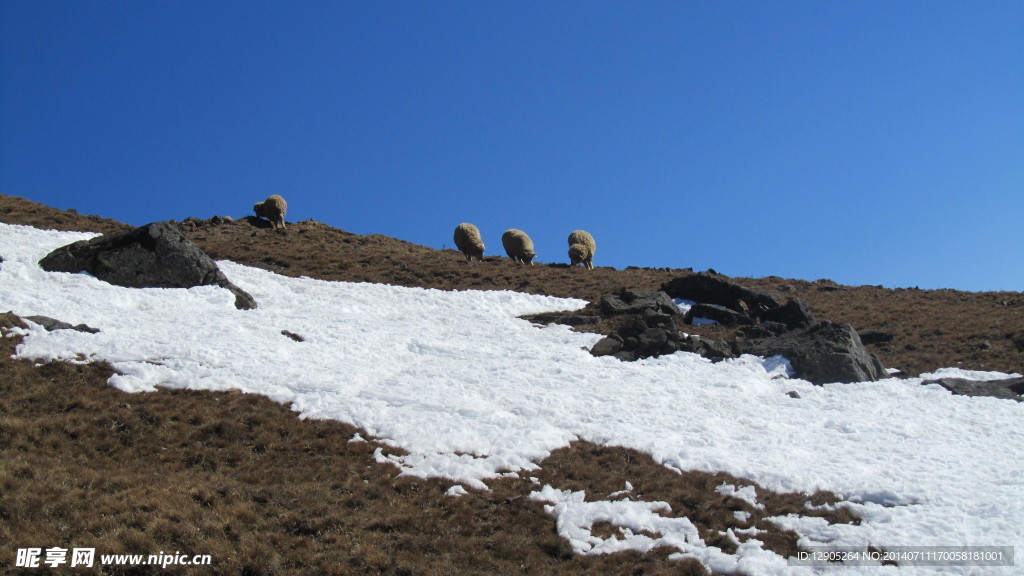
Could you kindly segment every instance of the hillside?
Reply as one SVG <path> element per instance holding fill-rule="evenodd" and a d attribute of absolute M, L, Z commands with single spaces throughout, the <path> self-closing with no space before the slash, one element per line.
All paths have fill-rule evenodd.
<path fill-rule="evenodd" d="M 470 266 L 456 250 L 439 250 L 379 235 L 357 235 L 312 220 L 289 224 L 287 230 L 272 230 L 268 223 L 247 217 L 231 221 L 206 217 L 190 219 L 180 224 L 186 235 L 215 259 L 225 259 L 295 277 L 304 276 L 328 280 L 378 283 L 452 290 L 511 290 L 594 301 L 603 294 L 625 287 L 648 290 L 657 289 L 665 282 L 693 271 L 663 268 L 629 268 L 621 270 L 598 266 L 590 271 L 569 268 L 567 264 L 539 264 L 531 267 L 517 266 L 491 246 L 483 261 Z M 1012 373 L 1024 371 L 1024 295 L 1018 292 L 968 292 L 952 290 L 888 289 L 875 286 L 843 286 L 827 280 L 808 281 L 771 277 L 733 279 L 751 287 L 774 291 L 785 297 L 805 299 L 817 317 L 850 324 L 859 330 L 878 330 L 892 335 L 892 342 L 869 345 L 886 366 L 913 376 L 947 366 Z M 123 229 L 126 225 L 104 218 L 51 208 L 20 198 L 0 195 L 0 222 L 29 225 L 46 229 L 106 232 Z M 722 328 L 693 326 L 693 332 L 721 336 Z M 451 244 L 450 238 L 441 238 L 439 244 Z"/>
<path fill-rule="evenodd" d="M 0 339 L 0 491 L 0 539 L 19 547 L 95 547 L 98 553 L 146 554 L 161 551 L 211 555 L 213 567 L 170 570 L 192 574 L 707 574 L 698 561 L 668 561 L 672 549 L 580 557 L 555 531 L 554 521 L 532 494 L 543 484 L 611 499 L 626 488 L 630 499 L 668 502 L 674 516 L 691 520 L 704 543 L 734 555 L 751 528 L 765 548 L 785 557 L 796 552 L 798 534 L 766 519 L 794 514 L 839 532 L 856 530 L 862 520 L 838 493 L 778 493 L 728 473 L 674 472 L 637 449 L 576 441 L 541 460 L 533 478 L 489 480 L 489 491 L 472 490 L 462 497 L 447 496 L 452 481 L 404 477 L 378 452 L 400 456 L 403 452 L 363 431 L 331 420 L 305 419 L 260 394 L 174 390 L 128 395 L 110 386 L 111 366 L 101 363 L 40 365 L 12 359 L 21 320 L 5 314 L 0 319 L 6 338 Z M 455 289 L 506 289 L 591 299 L 619 287 L 652 288 L 688 270 L 573 270 L 557 265 L 524 268 L 496 256 L 470 266 L 456 252 L 428 248 L 380 236 L 358 236 L 314 222 L 295 223 L 278 233 L 251 219 L 233 221 L 189 220 L 181 227 L 212 255 L 287 275 Z M 894 319 L 912 325 L 899 311 L 912 303 L 934 301 L 916 317 L 927 334 L 937 331 L 926 311 L 944 319 L 954 311 L 949 295 L 974 304 L 971 314 L 996 322 L 998 309 L 1014 311 L 1019 327 L 1019 294 L 979 294 L 843 287 L 827 282 L 741 279 L 805 298 L 820 316 L 842 320 L 821 302 L 890 324 L 859 324 L 894 331 Z M 11 197 L 0 197 L 0 221 L 52 228 L 117 230 L 124 225 L 94 216 L 56 210 Z M 715 431 L 758 453 L 730 406 L 738 388 L 720 384 L 705 397 L 666 411 L 682 425 L 699 417 L 724 418 L 725 427 Z M 970 436 L 982 415 L 977 404 L 971 415 L 961 411 L 964 429 L 934 422 L 896 426 L 895 431 L 932 442 Z M 951 354 L 956 335 L 978 318 L 955 317 L 959 331 L 937 340 L 931 354 Z M 833 408 L 849 406 L 847 418 L 871 428 L 870 404 L 839 402 Z M 595 523 L 592 532 L 613 542 L 624 535 L 615 521 Z M 756 487 L 756 503 L 728 497 L 722 486 Z M 148 574 L 162 571 L 143 566 L 105 566 L 100 574 Z M 755 396 L 742 420 L 777 418 Z M 851 424 L 829 420 L 823 432 L 850 439 Z M 14 573 L 14 549 L 0 549 L 0 572 Z M 392 315 L 399 324 L 428 329 L 407 310 Z M 903 406 L 919 386 L 880 401 Z M 253 366 L 252 383 L 256 385 L 274 365 Z M 870 293 L 886 304 L 885 313 L 873 318 Z M 770 402 L 791 411 L 790 398 L 775 391 Z M 314 374 L 300 375 L 298 387 L 314 389 Z M 893 445 L 886 440 L 869 453 L 890 454 Z M 933 415 L 930 399 L 910 411 Z M 936 398 L 955 409 L 966 408 L 943 394 Z M 1015 414 L 1009 403 L 997 405 L 1002 413 Z M 946 358 L 922 370 L 954 364 Z M 337 365 L 342 380 L 352 363 Z M 965 355 L 961 366 L 977 369 Z M 977 509 L 973 497 L 963 509 Z M 965 453 L 980 453 L 975 443 Z"/>

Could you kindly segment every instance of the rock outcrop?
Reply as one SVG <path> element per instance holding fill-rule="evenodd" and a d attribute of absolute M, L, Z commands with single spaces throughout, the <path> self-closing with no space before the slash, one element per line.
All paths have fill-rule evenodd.
<path fill-rule="evenodd" d="M 120 286 L 135 288 L 186 288 L 208 285 L 220 286 L 235 294 L 235 307 L 241 309 L 254 309 L 257 305 L 252 296 L 230 282 L 210 257 L 182 235 L 177 225 L 170 222 L 157 222 L 135 229 L 77 242 L 55 250 L 38 262 L 43 269 L 52 272 L 87 272 L 99 279 Z"/>
<path fill-rule="evenodd" d="M 959 378 L 943 378 L 925 381 L 921 384 L 938 384 L 955 395 L 974 396 L 983 396 L 1015 400 L 1019 402 L 1024 400 L 1024 377 L 989 381 L 982 381 Z"/>
<path fill-rule="evenodd" d="M 47 331 L 64 330 L 74 330 L 86 333 L 90 333 L 94 334 L 100 332 L 100 330 L 89 326 L 85 324 L 72 325 L 69 323 L 49 317 L 40 315 L 26 316 L 24 319 L 40 325 Z"/>
<path fill-rule="evenodd" d="M 749 308 L 749 312 L 756 315 L 770 309 L 777 308 L 781 305 L 773 295 L 763 291 L 747 288 L 719 277 L 711 273 L 702 272 L 676 278 L 664 284 L 661 289 L 671 298 L 677 298 L 705 304 L 712 304 L 726 307 L 742 313 L 744 304 Z"/>
<path fill-rule="evenodd" d="M 782 305 L 772 294 L 747 288 L 708 273 L 701 273 L 681 277 L 665 284 L 662 291 L 653 292 L 623 289 L 604 296 L 581 311 L 540 315 L 529 318 L 534 321 L 563 323 L 575 326 L 616 322 L 617 326 L 591 348 L 594 356 L 611 356 L 627 361 L 686 351 L 717 361 L 749 354 L 765 357 L 781 355 L 788 359 L 798 377 L 816 384 L 878 380 L 889 376 L 878 358 L 867 349 L 852 326 L 818 321 L 803 300 L 791 299 Z M 728 327 L 737 327 L 733 339 L 721 340 L 686 334 L 679 329 L 698 318 L 709 319 Z M 681 315 L 673 297 L 696 302 L 685 315 Z"/>
<path fill-rule="evenodd" d="M 839 382 L 873 381 L 887 377 L 886 370 L 877 357 L 864 346 L 854 328 L 847 324 L 839 324 L 826 321 L 769 338 L 750 340 L 737 340 L 733 346 L 738 354 L 749 354 L 765 357 L 781 355 L 789 360 L 797 376 L 816 384 Z"/>

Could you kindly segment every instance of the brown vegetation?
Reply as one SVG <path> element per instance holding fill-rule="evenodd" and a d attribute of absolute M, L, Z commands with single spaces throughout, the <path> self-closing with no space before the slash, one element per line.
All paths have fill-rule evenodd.
<path fill-rule="evenodd" d="M 667 281 L 692 272 L 688 269 L 596 267 L 592 270 L 574 269 L 567 264 L 537 264 L 530 267 L 516 266 L 508 258 L 491 254 L 471 267 L 455 249 L 439 250 L 380 235 L 358 235 L 311 220 L 295 223 L 286 230 L 273 230 L 268 222 L 249 217 L 234 221 L 189 219 L 181 224 L 187 236 L 215 259 L 226 259 L 295 277 L 302 276 L 340 281 L 371 282 L 452 290 L 509 290 L 591 300 L 624 287 L 646 290 L 657 289 Z M 885 365 L 913 375 L 955 365 L 966 369 L 1024 372 L 1024 296 L 1019 292 L 970 292 L 951 290 L 889 289 L 876 286 L 842 286 L 828 280 L 809 281 L 768 277 L 764 278 L 733 278 L 739 283 L 806 300 L 817 318 L 852 324 L 855 328 L 879 330 L 893 334 L 893 342 L 870 345 Z M 0 221 L 52 229 L 108 232 L 126 227 L 114 221 L 46 207 L 20 198 L 0 195 Z M 693 327 L 692 332 L 721 336 L 719 327 Z"/>
<path fill-rule="evenodd" d="M 669 550 L 646 555 L 628 554 L 582 559 L 555 533 L 553 521 L 528 494 L 538 487 L 526 479 L 502 479 L 460 498 L 444 495 L 451 482 L 399 477 L 395 468 L 374 462 L 375 441 L 349 442 L 358 431 L 342 423 L 299 419 L 290 409 L 258 396 L 226 393 L 175 391 L 128 395 L 108 386 L 108 365 L 35 364 L 11 358 L 18 338 L 0 338 L 0 538 L 0 571 L 27 573 L 13 567 L 16 547 L 95 547 L 98 554 L 178 552 L 212 555 L 214 565 L 183 574 L 703 574 L 705 569 L 693 562 L 668 562 Z M 592 300 L 621 287 L 652 289 L 687 271 L 662 269 L 571 269 L 566 265 L 517 266 L 506 258 L 490 256 L 472 266 L 455 250 L 437 250 L 381 236 L 359 236 L 309 220 L 275 231 L 268 223 L 248 218 L 233 222 L 185 221 L 182 228 L 208 254 L 288 275 L 452 289 L 509 289 Z M 895 341 L 874 349 L 886 364 L 914 373 L 950 366 L 1020 372 L 1024 366 L 1024 300 L 1020 293 L 976 293 L 837 286 L 833 283 L 767 278 L 736 280 L 807 300 L 818 317 L 891 332 Z M 730 528 L 758 527 L 766 547 L 785 555 L 795 550 L 795 535 L 775 528 L 763 518 L 791 513 L 824 515 L 830 523 L 858 521 L 841 507 L 832 513 L 810 511 L 804 504 L 836 503 L 834 494 L 774 494 L 757 487 L 764 511 L 713 491 L 724 482 L 740 486 L 752 483 L 725 475 L 670 471 L 637 451 L 578 442 L 539 463 L 538 480 L 565 490 L 586 490 L 589 499 L 603 499 L 632 482 L 631 498 L 669 502 L 673 515 L 690 517 L 707 543 L 730 551 L 735 544 L 721 533 Z M 0 221 L 67 230 L 116 231 L 126 225 L 0 195 Z M 159 571 L 140 567 L 94 571 L 109 574 L 147 574 Z M 618 527 L 603 524 L 594 530 L 613 537 Z M 0 327 L 18 324 L 15 316 L 0 316 Z M 749 521 L 737 521 L 734 511 L 750 512 Z"/>

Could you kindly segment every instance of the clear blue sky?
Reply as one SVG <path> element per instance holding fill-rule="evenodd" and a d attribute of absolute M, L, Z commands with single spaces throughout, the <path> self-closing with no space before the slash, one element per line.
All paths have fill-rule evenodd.
<path fill-rule="evenodd" d="M 288 198 L 288 221 L 313 218 L 355 233 L 379 233 L 430 246 L 452 248 L 452 229 L 463 220 L 478 225 L 491 255 L 500 253 L 500 232 L 514 226 L 531 234 L 542 262 L 567 262 L 566 235 L 575 228 L 590 230 L 598 240 L 597 265 L 712 268 L 731 276 L 777 276 L 902 287 L 1024 291 L 1024 2 L 917 0 L 895 2 L 687 1 L 656 2 L 140 1 L 0 0 L 0 192 L 133 223 L 218 215 L 246 216 L 255 202 L 277 192 Z"/>

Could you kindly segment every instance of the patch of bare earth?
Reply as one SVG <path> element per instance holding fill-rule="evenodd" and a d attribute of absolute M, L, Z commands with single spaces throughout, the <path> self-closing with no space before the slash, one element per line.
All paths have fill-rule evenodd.
<path fill-rule="evenodd" d="M 374 462 L 375 441 L 351 441 L 360 431 L 339 422 L 300 420 L 289 408 L 255 395 L 185 391 L 125 394 L 107 385 L 108 365 L 37 364 L 11 359 L 18 337 L 0 338 L 0 543 L 0 571 L 11 572 L 17 547 L 95 547 L 98 554 L 179 552 L 211 555 L 212 567 L 169 569 L 176 574 L 706 574 L 696 561 L 668 561 L 671 548 L 648 554 L 624 553 L 601 557 L 578 557 L 555 531 L 553 519 L 528 495 L 538 487 L 527 479 L 502 479 L 460 498 L 445 496 L 450 482 L 397 477 L 395 468 Z M 507 289 L 591 300 L 620 288 L 652 289 L 690 270 L 597 268 L 589 271 L 564 265 L 519 266 L 500 256 L 486 256 L 482 263 L 469 264 L 454 250 L 438 250 L 378 235 L 360 236 L 313 221 L 291 223 L 282 231 L 249 217 L 231 221 L 189 220 L 181 224 L 186 234 L 211 256 L 268 269 L 284 275 L 450 289 Z M 886 364 L 913 374 L 949 365 L 1010 372 L 1024 370 L 1024 300 L 1020 293 L 978 293 L 837 286 L 830 282 L 762 278 L 736 281 L 807 300 L 818 317 L 892 333 L 893 342 L 872 346 Z M 669 502 L 673 515 L 690 518 L 707 544 L 735 550 L 729 529 L 757 528 L 764 546 L 785 556 L 796 550 L 796 535 L 774 527 L 766 518 L 785 514 L 822 515 L 831 523 L 857 523 L 842 505 L 829 511 L 819 505 L 839 503 L 833 494 L 775 494 L 756 486 L 761 509 L 714 491 L 722 483 L 743 487 L 753 483 L 723 474 L 675 473 L 635 450 L 577 442 L 539 463 L 538 481 L 566 490 L 585 490 L 589 499 L 603 499 L 632 483 L 631 499 Z M 128 226 L 110 220 L 47 207 L 19 198 L 0 195 L 0 221 L 49 229 L 113 232 Z M 143 575 L 163 571 L 149 567 L 107 567 L 90 573 Z M 593 527 L 602 537 L 619 537 L 619 527 L 606 523 Z M 0 323 L 7 334 L 20 320 L 3 314 Z M 694 328 L 721 335 L 722 328 Z"/>

